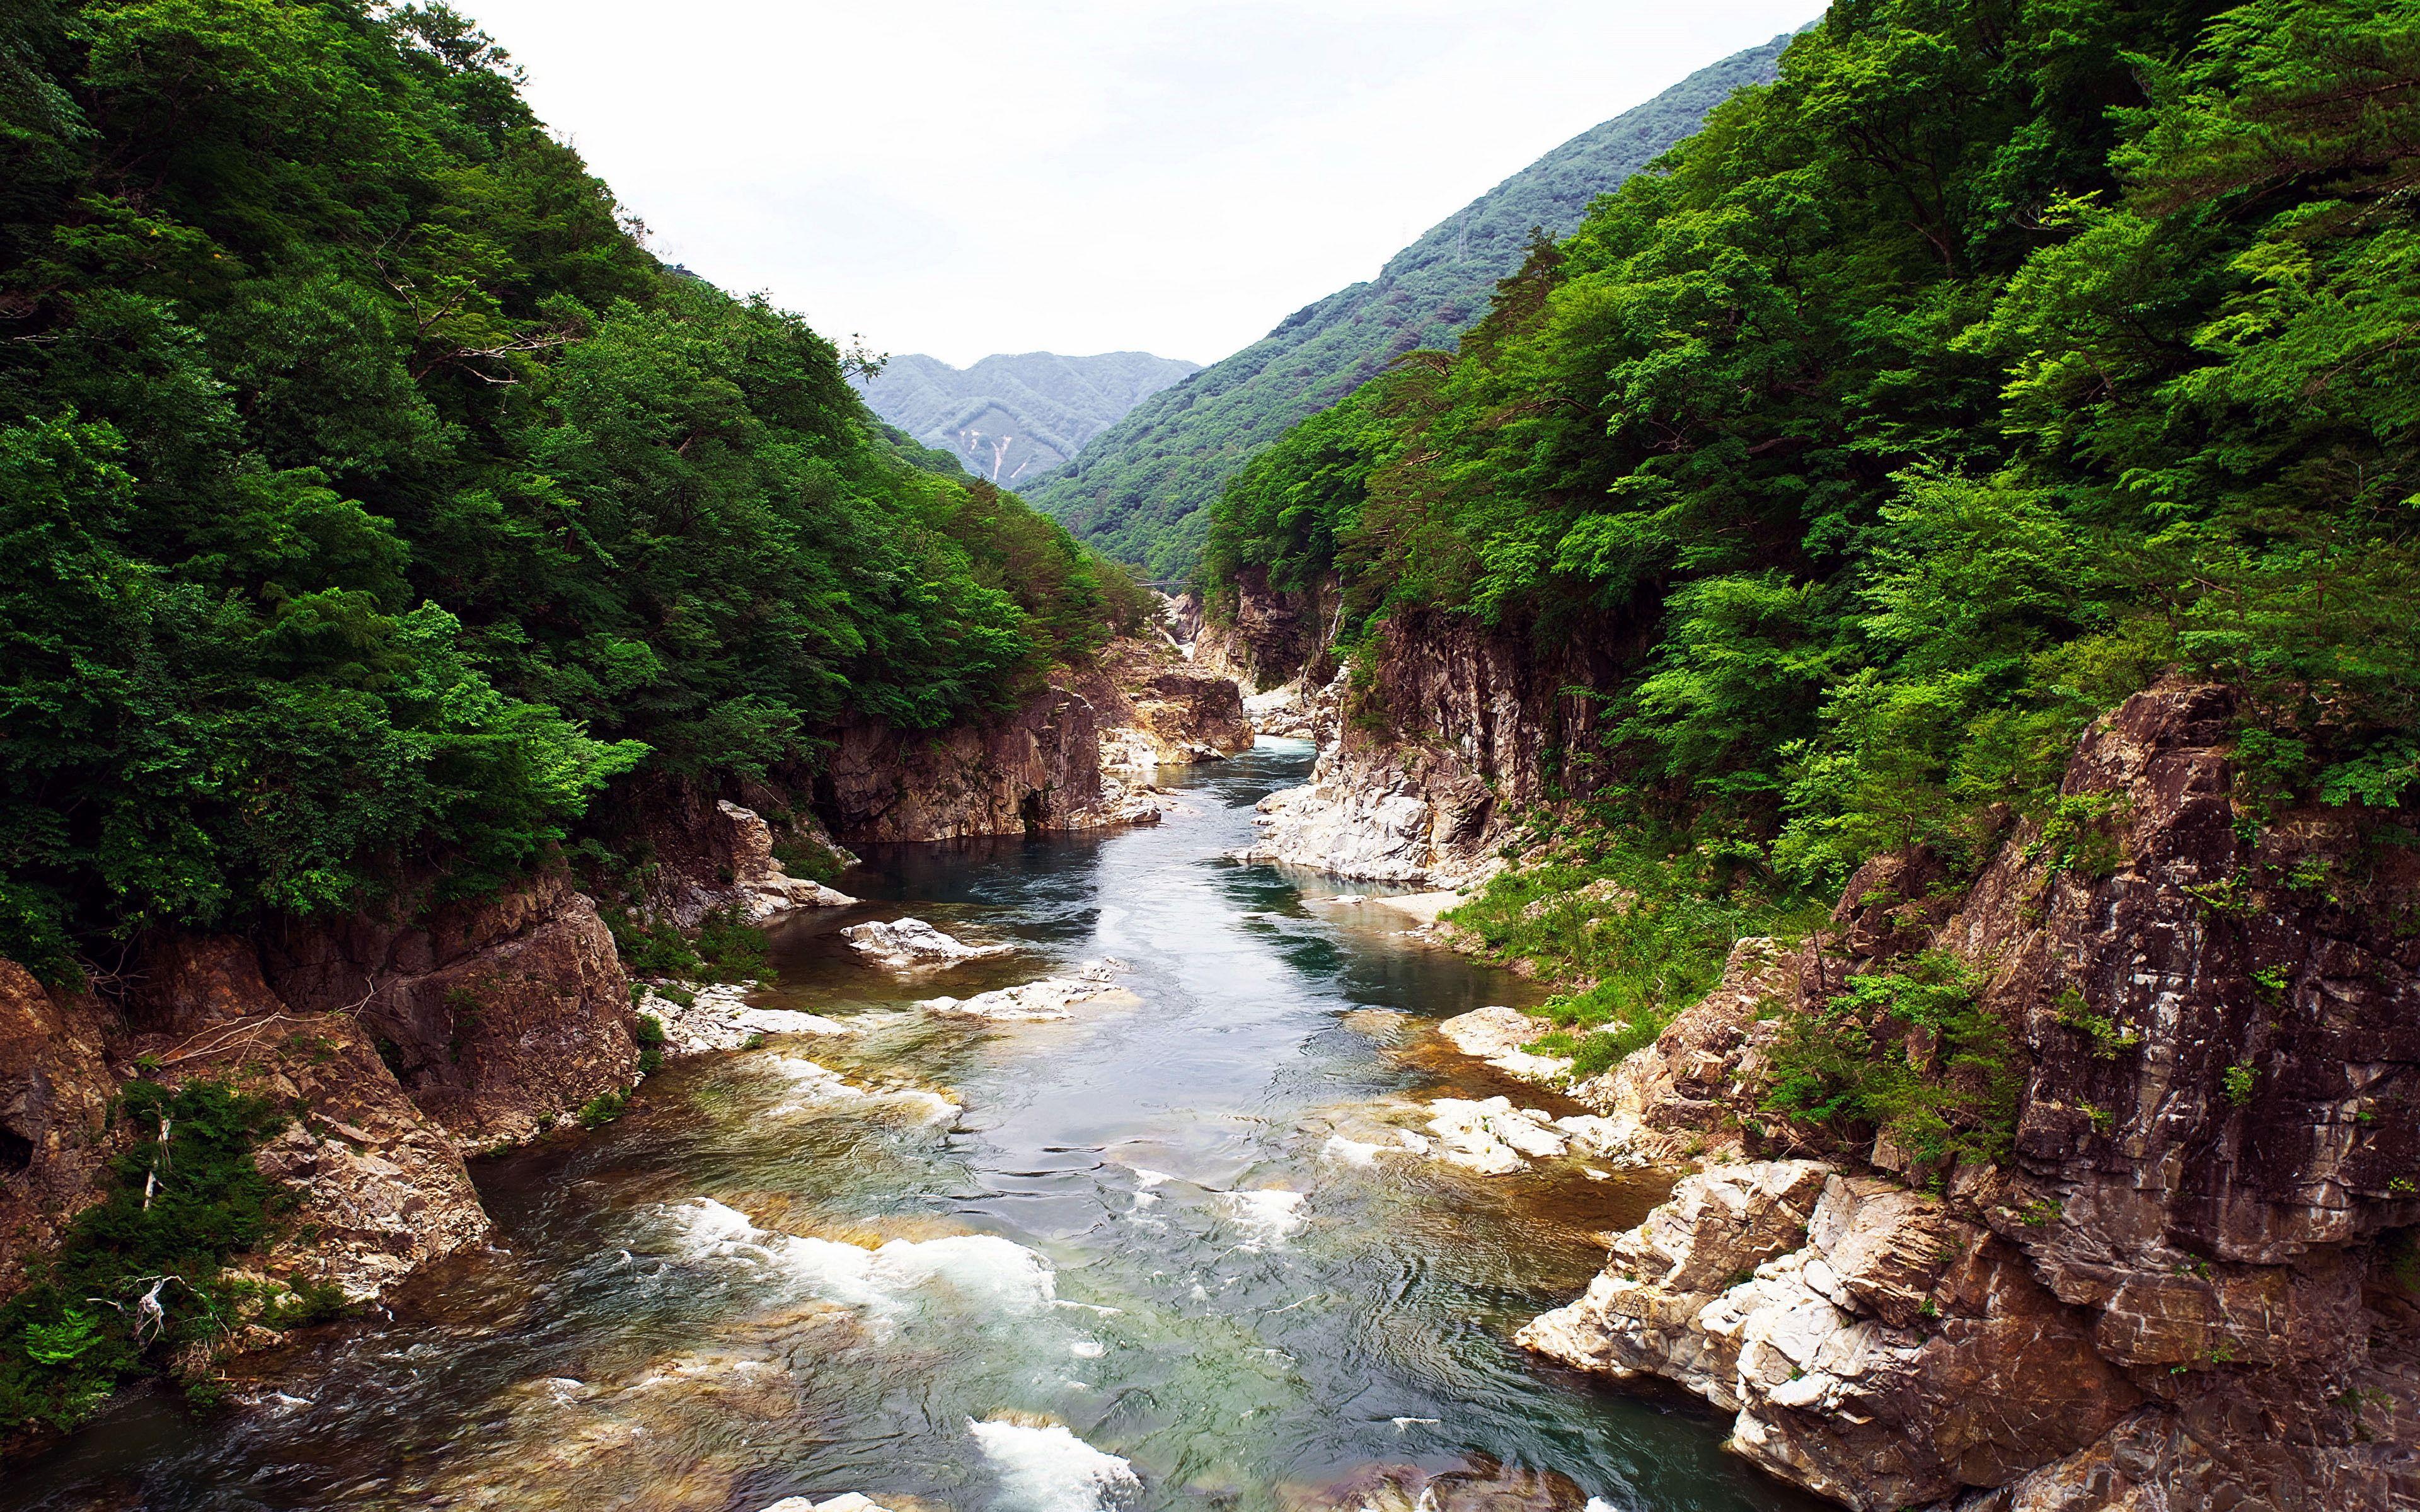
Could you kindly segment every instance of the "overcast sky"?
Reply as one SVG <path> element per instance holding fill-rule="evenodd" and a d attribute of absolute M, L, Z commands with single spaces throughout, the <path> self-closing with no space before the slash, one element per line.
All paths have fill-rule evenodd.
<path fill-rule="evenodd" d="M 525 67 L 535 107 L 647 224 L 655 251 L 736 291 L 765 290 L 830 336 L 966 363 L 990 352 L 1144 350 L 1207 363 L 1251 342 L 1296 307 L 1375 270 L 1419 232 L 1560 142 L 1656 93 L 1695 69 L 1810 20 L 1818 0 L 456 0 Z"/>

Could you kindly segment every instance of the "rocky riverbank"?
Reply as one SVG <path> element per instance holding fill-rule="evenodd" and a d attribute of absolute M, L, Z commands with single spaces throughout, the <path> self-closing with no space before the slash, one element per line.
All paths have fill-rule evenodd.
<path fill-rule="evenodd" d="M 749 1009 L 739 992 L 665 983 L 636 989 L 597 903 L 558 864 L 491 895 L 439 903 L 433 878 L 404 898 L 339 919 L 273 921 L 250 934 L 151 934 L 115 975 L 79 988 L 47 987 L 11 962 L 0 968 L 0 1297 L 98 1196 L 124 1136 L 109 1117 L 121 1087 L 139 1074 L 174 1087 L 205 1080 L 260 1094 L 294 1116 L 258 1152 L 258 1165 L 292 1192 L 296 1206 L 271 1251 L 239 1262 L 247 1273 L 370 1301 L 425 1265 L 484 1241 L 490 1227 L 463 1160 L 530 1140 L 617 1100 L 642 1077 L 641 1006 L 662 1024 L 673 1053 L 736 1048 L 763 1032 L 802 1032 L 796 1016 Z M 798 909 L 849 906 L 855 900 L 826 883 L 791 874 L 776 853 L 851 865 L 845 842 L 1025 833 L 1156 820 L 1170 801 L 1151 781 L 1156 765 L 1219 758 L 1249 747 L 1253 735 L 1233 680 L 1192 670 L 1172 646 L 1121 641 L 1005 717 L 923 736 L 866 726 L 839 731 L 828 767 L 802 795 L 757 784 L 735 800 L 667 784 L 627 795 L 626 830 L 649 861 L 613 906 L 636 928 L 695 928 L 711 915 L 759 923 Z M 1059 995 L 1074 1000 L 1106 990 L 1088 980 Z"/>
<path fill-rule="evenodd" d="M 1568 1061 L 1524 1049 L 1551 1026 L 1504 1009 L 1448 1021 L 1448 1040 L 1510 1074 L 1554 1086 L 1598 1111 L 1635 1158 L 1697 1165 L 1647 1224 L 1621 1237 L 1588 1294 L 1523 1329 L 1521 1343 L 1588 1370 L 1670 1379 L 1736 1415 L 1731 1447 L 1776 1473 L 1863 1512 L 1924 1505 L 1993 1512 L 2194 1506 L 2386 1508 L 2420 1504 L 2420 1116 L 2411 1088 L 2420 1069 L 2419 959 L 2401 920 L 2420 889 L 2407 853 L 2365 846 L 2352 815 L 2323 810 L 2280 814 L 2252 832 L 2237 823 L 2226 690 L 2173 685 L 2136 697 L 2096 726 L 2070 763 L 2062 791 L 2106 816 L 2106 855 L 2083 867 L 2021 823 L 1971 886 L 1948 887 L 1941 864 L 1921 853 L 1879 857 L 1850 883 L 1826 930 L 1793 947 L 1743 940 L 1716 988 L 1611 1072 L 1575 1082 Z M 1931 953 L 1969 964 L 1979 1006 L 2015 1032 L 2025 1062 L 2006 1160 L 1929 1163 L 1881 1130 L 1862 1145 L 1774 1111 L 1769 1097 L 1781 1037 L 1864 976 Z M 1935 1047 L 1913 1036 L 1904 1053 L 1920 1066 Z"/>

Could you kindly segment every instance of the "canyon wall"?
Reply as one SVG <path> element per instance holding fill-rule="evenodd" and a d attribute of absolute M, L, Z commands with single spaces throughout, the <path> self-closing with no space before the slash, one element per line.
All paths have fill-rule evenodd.
<path fill-rule="evenodd" d="M 1234 681 L 1214 671 L 1195 671 L 1165 645 L 1119 640 L 1093 665 L 1069 669 L 1011 713 L 932 733 L 904 732 L 864 721 L 845 726 L 814 786 L 814 808 L 841 841 L 849 843 L 914 841 L 1078 830 L 1156 819 L 1159 810 L 1148 793 L 1150 765 L 1216 758 L 1249 748 L 1252 737 Z"/>
<path fill-rule="evenodd" d="M 1613 1071 L 1569 1088 L 1621 1126 L 1638 1158 L 1700 1164 L 1666 1206 L 1620 1242 L 1588 1294 L 1524 1329 L 1521 1343 L 1587 1369 L 1675 1381 L 1736 1415 L 1731 1447 L 1776 1473 L 1864 1512 L 1931 1504 L 1970 1512 L 2197 1507 L 2379 1509 L 2420 1504 L 2420 859 L 2383 815 L 2326 807 L 2264 813 L 2238 802 L 2232 693 L 2180 683 L 2137 695 L 2092 728 L 2066 768 L 2061 795 L 2095 821 L 2066 836 L 2012 821 L 1982 872 L 1963 887 L 1921 851 L 1879 857 L 1852 879 L 1826 930 L 1794 948 L 1742 941 L 1719 986 Z M 1999 1164 L 1925 1162 L 1877 1131 L 1803 1125 L 1764 1106 L 1782 1037 L 1864 975 L 1928 951 L 1953 953 L 1976 973 L 1976 999 L 2023 1049 L 2010 1155 Z M 1888 1052 L 1937 1069 L 1941 1047 L 1914 1029 Z"/>
<path fill-rule="evenodd" d="M 1515 817 L 1555 797 L 1567 778 L 1557 757 L 1592 738 L 1594 702 L 1572 690 L 1609 674 L 1614 649 L 1575 635 L 1544 656 L 1525 637 L 1489 630 L 1463 614 L 1425 613 L 1395 617 L 1383 625 L 1363 668 L 1342 679 L 1335 737 L 1324 746 L 1309 784 L 1264 799 L 1252 858 L 1315 869 L 1351 879 L 1432 887 L 1464 886 L 1492 872 Z M 1238 612 L 1236 634 L 1254 622 Z"/>

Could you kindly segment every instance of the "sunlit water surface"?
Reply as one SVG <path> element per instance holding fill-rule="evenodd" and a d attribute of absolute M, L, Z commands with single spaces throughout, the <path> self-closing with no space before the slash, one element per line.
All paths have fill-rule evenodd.
<path fill-rule="evenodd" d="M 418 1278 L 385 1315 L 322 1330 L 234 1409 L 196 1420 L 160 1396 L 135 1396 L 0 1491 L 5 1507 L 204 1509 L 336 1507 L 760 1508 L 787 1495 L 862 1491 L 892 1506 L 1010 1512 L 1404 1505 L 1435 1474 L 1428 1505 L 1711 1512 L 1808 1505 L 1719 1451 L 1726 1420 L 1670 1391 L 1609 1387 L 1534 1360 L 1509 1342 L 1519 1323 L 1583 1289 L 1612 1230 L 1634 1224 L 1663 1193 L 1655 1181 L 1591 1180 L 1576 1160 L 1490 1180 L 1387 1146 L 1429 1097 L 1513 1092 L 1524 1103 L 1571 1110 L 1440 1051 L 1428 1023 L 1486 1003 L 1532 1001 L 1528 985 L 1405 936 L 1405 916 L 1370 904 L 1324 904 L 1341 886 L 1220 858 L 1249 838 L 1251 803 L 1306 771 L 1308 746 L 1266 740 L 1249 755 L 1180 779 L 1190 813 L 1114 835 L 886 849 L 846 882 L 866 905 L 787 921 L 773 936 L 780 980 L 757 1000 L 858 1021 L 854 1037 L 792 1040 L 678 1064 L 649 1083 L 621 1122 L 473 1167 L 499 1230 L 495 1247 Z M 986 1025 L 935 1018 L 913 1001 L 1006 984 L 1102 955 L 1123 960 L 1140 1006 L 1084 1006 L 1064 1023 Z M 835 933 L 845 923 L 909 914 L 972 939 L 1016 942 L 1016 956 L 908 981 L 861 965 Z M 1520 1489 L 1489 1502 L 1475 1480 Z"/>

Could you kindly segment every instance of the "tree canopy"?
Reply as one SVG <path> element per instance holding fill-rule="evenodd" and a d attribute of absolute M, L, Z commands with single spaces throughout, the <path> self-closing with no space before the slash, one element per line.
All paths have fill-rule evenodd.
<path fill-rule="evenodd" d="M 1970 855 L 2004 804 L 2042 809 L 2083 721 L 2171 669 L 2248 689 L 2244 760 L 2278 790 L 2392 808 L 2420 778 L 2419 463 L 2412 410 L 2420 378 L 2420 256 L 2409 190 L 2420 169 L 2420 4 L 2321 0 L 2109 5 L 2097 0 L 1843 0 L 1784 54 L 1777 81 L 1717 106 L 1700 132 L 1597 206 L 1570 238 L 1536 248 L 1454 353 L 1411 353 L 1340 409 L 1300 426 L 1229 486 L 1215 509 L 1203 569 L 1214 597 L 1256 564 L 1281 586 L 1332 571 L 1343 580 L 1349 628 L 1411 610 L 1466 615 L 1519 633 L 1637 647 L 1590 738 L 1600 785 L 1640 806 L 1761 838 L 1784 872 L 1834 884 L 1863 856 L 1915 841 Z"/>
<path fill-rule="evenodd" d="M 641 769 L 714 778 L 813 760 L 819 733 L 850 717 L 927 729 L 1013 702 L 1055 660 L 1091 650 L 1131 587 L 1016 499 L 939 473 L 864 413 L 837 349 L 797 316 L 660 268 L 580 160 L 530 114 L 506 56 L 448 8 L 356 0 L 23 0 L 0 20 L 0 952 L 54 972 L 101 934 L 346 906 L 417 867 L 475 887 L 524 866 L 569 830 L 604 783 Z"/>

